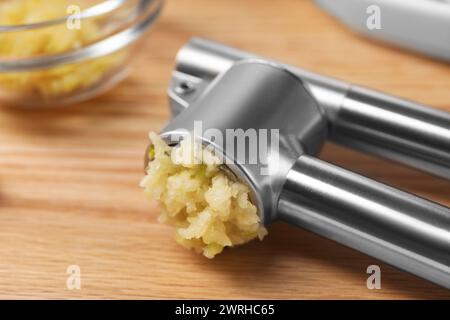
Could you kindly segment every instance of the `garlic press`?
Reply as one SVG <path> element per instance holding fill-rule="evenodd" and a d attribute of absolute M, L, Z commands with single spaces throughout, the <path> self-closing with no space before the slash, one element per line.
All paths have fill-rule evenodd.
<path fill-rule="evenodd" d="M 330 78 L 204 39 L 194 38 L 179 51 L 174 72 L 168 92 L 174 117 L 159 135 L 169 143 L 173 143 L 192 133 L 205 145 L 218 151 L 227 159 L 226 166 L 231 173 L 250 188 L 253 202 L 257 206 L 262 222 L 267 226 L 279 220 L 301 227 L 386 262 L 396 267 L 450 289 L 450 208 L 384 184 L 321 160 L 315 157 L 326 139 L 342 145 L 396 161 L 450 180 L 450 114 L 406 100 Z M 269 143 L 267 157 L 261 162 L 250 162 L 235 158 L 234 151 L 217 142 L 216 135 L 226 136 L 229 129 L 247 131 L 251 129 L 277 132 L 277 144 Z M 195 124 L 201 121 L 205 135 L 197 133 Z M 236 137 L 230 137 L 234 149 L 240 143 Z M 255 151 L 245 144 L 246 155 L 250 155 Z M 268 166 L 270 174 L 262 174 L 262 166 Z"/>

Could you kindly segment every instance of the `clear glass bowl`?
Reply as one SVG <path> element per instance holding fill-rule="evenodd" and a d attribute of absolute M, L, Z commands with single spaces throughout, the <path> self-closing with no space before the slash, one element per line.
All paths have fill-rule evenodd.
<path fill-rule="evenodd" d="M 111 0 L 105 1 L 77 0 L 75 5 L 67 3 L 67 7 L 55 8 L 66 2 L 62 0 L 57 0 L 57 6 L 46 0 L 10 0 L 4 3 L 0 1 L 0 105 L 24 106 L 34 108 L 65 105 L 90 98 L 108 89 L 125 77 L 130 68 L 139 40 L 148 28 L 154 23 L 162 8 L 163 0 Z M 20 23 L 28 20 L 32 23 Z"/>

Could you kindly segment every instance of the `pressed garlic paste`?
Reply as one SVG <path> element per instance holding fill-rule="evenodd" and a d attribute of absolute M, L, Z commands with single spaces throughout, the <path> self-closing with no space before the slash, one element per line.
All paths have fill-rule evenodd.
<path fill-rule="evenodd" d="M 141 182 L 141 186 L 149 197 L 158 201 L 161 209 L 160 221 L 167 223 L 175 227 L 175 240 L 187 249 L 193 249 L 211 259 L 225 248 L 245 243 L 257 237 L 262 240 L 267 233 L 266 229 L 261 225 L 257 209 L 249 200 L 249 188 L 241 183 L 230 179 L 224 172 L 219 169 L 220 161 L 208 151 L 198 144 L 193 144 L 191 139 L 185 139 L 174 147 L 170 147 L 155 133 L 149 133 L 153 145 L 149 153 L 150 160 L 147 170 L 147 174 Z M 199 159 L 203 161 L 193 161 Z"/>
<path fill-rule="evenodd" d="M 107 72 L 111 70 L 121 62 L 124 57 L 123 53 L 117 53 L 111 55 L 74 64 L 68 64 L 41 70 L 21 72 L 0 72 L 0 95 L 47 98 L 67 94 L 80 89 L 84 89 L 99 82 Z M 63 22 L 57 25 L 35 29 L 0 33 L 0 59 L 22 59 L 40 56 L 54 55 L 75 50 L 89 44 L 94 43 L 101 37 L 101 27 L 91 19 L 81 21 L 80 28 L 68 28 L 67 24 Z M 74 3 L 68 0 L 22 0 L 0 1 L 0 26 L 21 25 L 42 22 L 61 18 L 67 16 L 67 9 Z M 90 4 L 88 0 L 80 3 Z"/>

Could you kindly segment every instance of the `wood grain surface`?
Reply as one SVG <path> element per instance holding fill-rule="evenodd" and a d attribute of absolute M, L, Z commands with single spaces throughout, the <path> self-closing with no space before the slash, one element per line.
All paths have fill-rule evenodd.
<path fill-rule="evenodd" d="M 450 111 L 450 65 L 377 43 L 350 32 L 306 0 L 169 0 L 159 22 L 143 41 L 136 67 L 128 78 L 108 93 L 86 103 L 54 110 L 28 111 L 0 107 L 0 298 L 340 298 L 393 298 L 397 299 L 450 298 L 449 291 L 397 270 L 369 257 L 302 230 L 280 223 L 274 224 L 266 241 L 253 243 L 227 251 L 211 261 L 179 247 L 173 240 L 171 228 L 157 223 L 157 206 L 144 198 L 138 184 L 143 174 L 143 155 L 147 142 L 147 131 L 160 129 L 170 116 L 166 93 L 177 50 L 192 36 L 202 36 L 325 74 L 381 90 Z M 450 206 L 450 183 L 404 167 L 331 145 L 326 145 L 321 158 Z M 372 264 L 381 265 L 382 290 L 368 290 L 366 268 Z M 78 265 L 81 269 L 81 290 L 68 290 L 66 286 L 68 265 Z"/>

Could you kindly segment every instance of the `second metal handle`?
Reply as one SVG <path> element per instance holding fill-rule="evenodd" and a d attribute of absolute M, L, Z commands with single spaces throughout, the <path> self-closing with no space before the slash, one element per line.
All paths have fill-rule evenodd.
<path fill-rule="evenodd" d="M 301 156 L 289 173 L 279 201 L 279 218 L 292 224 L 299 226 L 379 259 L 399 268 L 450 289 L 450 208 L 426 200 L 391 187 L 309 156 Z"/>
<path fill-rule="evenodd" d="M 337 112 L 330 127 L 330 138 L 334 141 L 347 146 L 407 164 L 433 174 L 446 178 L 450 180 L 450 114 L 439 110 L 424 107 L 415 103 L 363 88 L 359 87 L 352 87 L 348 91 Z"/>

